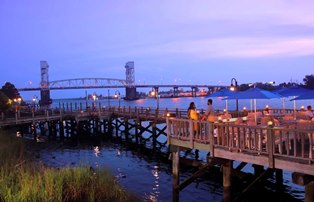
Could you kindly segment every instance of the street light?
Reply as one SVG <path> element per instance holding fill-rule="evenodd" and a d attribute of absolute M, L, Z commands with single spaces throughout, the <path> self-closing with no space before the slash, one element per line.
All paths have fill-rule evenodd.
<path fill-rule="evenodd" d="M 237 90 L 238 86 L 238 83 L 236 79 L 234 78 L 232 78 L 231 81 L 230 90 L 233 91 L 237 91 L 238 89 Z M 236 99 L 236 110 L 238 113 L 238 99 Z"/>
<path fill-rule="evenodd" d="M 37 96 L 34 95 L 32 99 L 33 103 L 33 108 L 35 109 L 37 102 Z"/>
<path fill-rule="evenodd" d="M 115 92 L 115 96 L 114 94 L 115 98 L 118 98 L 118 106 L 120 109 L 120 98 L 121 98 L 119 90 L 116 90 Z"/>
<path fill-rule="evenodd" d="M 154 88 L 153 89 L 150 93 L 150 95 L 156 99 L 157 99 L 157 109 L 159 109 L 159 97 L 160 97 L 158 93 L 158 90 Z"/>
<path fill-rule="evenodd" d="M 93 100 L 94 100 L 93 105 L 93 111 L 97 110 L 96 109 L 96 104 L 95 100 L 97 99 L 97 96 L 95 92 L 92 96 Z"/>

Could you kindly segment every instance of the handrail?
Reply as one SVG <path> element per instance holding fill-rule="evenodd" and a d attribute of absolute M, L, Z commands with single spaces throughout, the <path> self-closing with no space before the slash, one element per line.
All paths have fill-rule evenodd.
<path fill-rule="evenodd" d="M 178 141 L 184 142 L 185 146 L 193 149 L 196 143 L 201 144 L 208 145 L 208 151 L 213 150 L 212 148 L 217 148 L 232 152 L 240 152 L 258 156 L 258 155 L 269 156 L 269 167 L 273 167 L 274 159 L 283 157 L 289 161 L 297 161 L 310 163 L 314 163 L 313 153 L 314 145 L 314 128 L 303 128 L 303 129 L 295 127 L 288 128 L 267 126 L 256 126 L 238 125 L 222 123 L 215 123 L 173 118 L 167 118 L 168 144 Z M 213 157 L 215 152 L 210 152 Z"/>

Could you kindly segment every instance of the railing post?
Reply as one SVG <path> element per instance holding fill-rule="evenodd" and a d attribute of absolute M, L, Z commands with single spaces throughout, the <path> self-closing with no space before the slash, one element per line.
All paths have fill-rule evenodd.
<path fill-rule="evenodd" d="M 170 124 L 171 124 L 170 120 L 167 116 L 166 120 L 167 130 L 167 144 L 170 145 L 171 143 L 171 139 L 170 141 L 171 135 L 171 128 Z"/>
<path fill-rule="evenodd" d="M 194 141 L 193 143 L 194 139 L 194 123 L 192 119 L 189 119 L 189 134 L 190 132 L 189 136 L 190 135 L 189 139 L 190 139 L 191 148 L 193 149 L 194 147 L 194 143 L 193 145 Z"/>
<path fill-rule="evenodd" d="M 210 156 L 212 156 L 213 158 L 214 154 L 214 138 L 213 127 L 213 123 L 207 122 L 205 123 L 205 136 L 208 135 L 209 137 L 210 143 L 209 147 L 210 145 Z M 206 133 L 207 131 L 208 133 L 207 135 Z M 217 137 L 218 139 L 218 134 Z"/>
<path fill-rule="evenodd" d="M 271 125 L 267 127 L 267 149 L 269 157 L 269 166 L 270 168 L 274 168 L 274 142 L 272 126 Z M 260 148 L 261 150 L 263 149 L 261 148 Z"/>
<path fill-rule="evenodd" d="M 4 112 L 1 113 L 2 120 L 4 120 Z"/>

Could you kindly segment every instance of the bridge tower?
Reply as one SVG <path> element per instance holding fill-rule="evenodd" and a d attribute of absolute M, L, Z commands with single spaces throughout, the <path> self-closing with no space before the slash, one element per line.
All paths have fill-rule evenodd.
<path fill-rule="evenodd" d="M 125 66 L 126 70 L 126 94 L 125 99 L 127 100 L 131 100 L 138 99 L 136 92 L 135 83 L 134 65 L 134 62 L 132 61 L 128 61 Z"/>
<path fill-rule="evenodd" d="M 51 104 L 52 101 L 50 97 L 49 80 L 49 75 L 48 70 L 49 66 L 47 62 L 48 61 L 40 61 L 41 80 L 40 85 L 40 94 L 41 98 L 40 101 L 40 105 L 47 105 Z"/>

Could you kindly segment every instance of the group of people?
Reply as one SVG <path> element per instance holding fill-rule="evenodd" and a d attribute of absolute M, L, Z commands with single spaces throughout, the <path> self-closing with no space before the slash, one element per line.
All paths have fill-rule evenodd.
<path fill-rule="evenodd" d="M 200 115 L 196 108 L 196 106 L 194 102 L 191 102 L 188 109 L 188 118 L 194 120 L 199 120 L 203 121 L 206 120 L 212 122 L 214 122 L 216 119 L 215 115 L 215 111 L 213 107 L 213 101 L 212 99 L 208 99 L 207 104 L 208 105 L 205 113 L 201 116 Z"/>
<path fill-rule="evenodd" d="M 210 122 L 215 122 L 216 120 L 215 111 L 213 107 L 213 101 L 212 99 L 208 99 L 207 101 L 207 105 L 208 105 L 205 113 L 201 116 L 200 115 L 198 111 L 194 102 L 191 102 L 188 109 L 188 118 L 194 120 L 199 120 L 203 121 L 206 120 Z M 308 120 L 312 120 L 313 117 L 314 119 L 314 116 L 311 105 L 309 105 L 308 107 L 307 105 L 307 110 L 305 112 L 305 116 L 306 116 Z"/>

